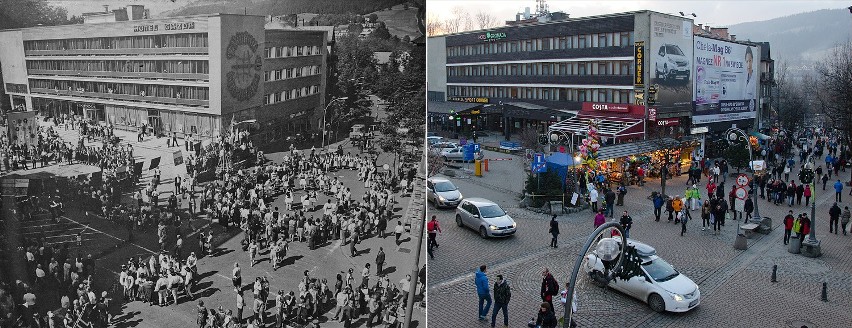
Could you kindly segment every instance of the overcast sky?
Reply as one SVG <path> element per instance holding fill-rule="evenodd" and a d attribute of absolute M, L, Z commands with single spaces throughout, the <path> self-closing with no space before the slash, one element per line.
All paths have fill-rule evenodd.
<path fill-rule="evenodd" d="M 713 26 L 726 26 L 744 22 L 766 20 L 798 13 L 826 9 L 846 8 L 852 4 L 851 0 L 815 1 L 787 0 L 739 1 L 728 0 L 722 1 L 678 1 L 674 0 L 640 1 L 601 0 L 593 1 L 581 1 L 547 0 L 550 11 L 563 11 L 574 17 L 580 17 L 639 10 L 650 10 L 678 15 L 681 11 L 688 16 L 693 12 L 698 17 L 693 19 L 696 24 L 707 24 Z M 427 0 L 427 13 L 438 15 L 442 20 L 451 17 L 453 7 L 461 7 L 472 15 L 481 11 L 491 12 L 500 23 L 514 19 L 516 13 L 523 12 L 525 7 L 530 7 L 533 13 L 537 4 L 535 0 Z"/>

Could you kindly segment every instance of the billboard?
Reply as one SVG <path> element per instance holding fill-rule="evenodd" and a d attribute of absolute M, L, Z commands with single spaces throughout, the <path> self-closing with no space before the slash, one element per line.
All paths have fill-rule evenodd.
<path fill-rule="evenodd" d="M 694 42 L 694 52 L 695 72 L 693 124 L 700 124 L 755 118 L 757 103 L 759 69 L 755 57 L 760 55 L 759 47 L 746 45 L 696 36 Z"/>
<path fill-rule="evenodd" d="M 646 68 L 651 75 L 649 83 L 657 88 L 656 99 L 654 103 L 657 113 L 661 118 L 687 116 L 692 109 L 693 92 L 692 83 L 693 56 L 692 47 L 692 21 L 666 15 L 651 13 L 650 18 L 650 41 L 645 55 L 650 58 L 650 66 Z"/>

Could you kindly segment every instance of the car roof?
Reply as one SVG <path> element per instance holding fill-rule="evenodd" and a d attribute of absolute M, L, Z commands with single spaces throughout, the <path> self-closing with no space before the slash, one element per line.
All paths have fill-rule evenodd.
<path fill-rule="evenodd" d="M 449 182 L 450 180 L 445 178 L 439 177 L 432 177 L 427 180 L 434 183 L 443 182 Z"/>
<path fill-rule="evenodd" d="M 498 205 L 494 202 L 483 198 L 468 198 L 464 200 L 466 201 L 473 204 L 478 207 L 480 206 L 491 205 Z"/>
<path fill-rule="evenodd" d="M 657 257 L 655 248 L 647 244 L 628 238 L 627 242 L 629 246 L 633 246 L 636 250 L 639 256 L 645 260 L 651 260 Z M 621 237 L 610 237 L 620 243 Z"/>

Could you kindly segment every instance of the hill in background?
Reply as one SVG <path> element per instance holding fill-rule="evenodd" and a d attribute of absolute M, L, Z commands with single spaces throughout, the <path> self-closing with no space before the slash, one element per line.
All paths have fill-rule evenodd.
<path fill-rule="evenodd" d="M 786 62 L 793 71 L 802 69 L 807 70 L 832 50 L 836 45 L 849 41 L 852 36 L 852 16 L 846 8 L 841 9 L 827 9 L 797 14 L 764 21 L 742 23 L 729 26 L 729 33 L 737 35 L 737 40 L 765 41 L 770 43 L 772 56 L 776 63 L 776 69 L 780 68 L 781 63 Z"/>

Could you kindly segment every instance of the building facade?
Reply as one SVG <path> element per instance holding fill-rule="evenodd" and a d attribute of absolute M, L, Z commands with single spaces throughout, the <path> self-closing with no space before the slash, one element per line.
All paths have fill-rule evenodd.
<path fill-rule="evenodd" d="M 267 135 L 316 129 L 315 115 L 324 107 L 326 38 L 323 31 L 266 30 L 264 16 L 215 14 L 161 19 L 132 19 L 84 24 L 28 28 L 0 31 L 0 53 L 5 89 L 14 106 L 22 105 L 45 116 L 76 115 L 90 121 L 110 124 L 119 129 L 134 130 L 144 126 L 156 134 L 172 133 L 214 137 L 248 119 L 257 119 L 257 127 Z"/>

